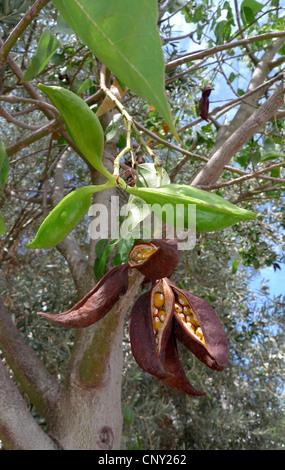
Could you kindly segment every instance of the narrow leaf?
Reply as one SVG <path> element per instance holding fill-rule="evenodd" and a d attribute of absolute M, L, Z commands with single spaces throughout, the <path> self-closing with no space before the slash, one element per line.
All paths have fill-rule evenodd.
<path fill-rule="evenodd" d="M 269 151 L 262 155 L 261 159 L 260 161 L 262 162 L 275 159 L 278 158 L 285 158 L 285 154 L 280 153 L 275 151 Z"/>
<path fill-rule="evenodd" d="M 107 239 L 102 239 L 97 241 L 95 248 L 96 258 L 94 264 L 94 272 L 97 279 L 101 279 L 104 273 L 105 266 L 108 256 L 112 251 L 115 247 L 115 243 L 114 242 Z"/>
<path fill-rule="evenodd" d="M 23 77 L 22 82 L 26 82 L 31 80 L 42 72 L 60 45 L 60 43 L 56 37 L 52 33 L 49 29 L 45 29 L 39 41 L 35 54 L 32 59 Z"/>
<path fill-rule="evenodd" d="M 97 170 L 108 178 L 112 177 L 104 167 L 102 161 L 102 156 L 104 141 L 104 135 L 103 130 L 98 118 L 89 107 L 84 100 L 69 90 L 58 86 L 46 86 L 39 83 L 38 88 L 46 94 L 57 108 L 61 114 L 71 138 L 85 157 L 91 164 Z"/>
<path fill-rule="evenodd" d="M 170 222 L 166 220 L 167 212 L 163 211 L 159 212 L 155 211 L 153 205 L 163 206 L 170 205 L 174 214 L 174 222 L 175 226 L 179 226 L 183 225 L 183 229 L 191 226 L 191 220 L 188 220 L 188 205 L 194 204 L 196 207 L 196 231 L 213 231 L 225 228 L 239 221 L 246 220 L 251 220 L 255 218 L 255 213 L 238 207 L 219 196 L 215 194 L 207 192 L 191 186 L 174 184 L 169 184 L 156 188 L 135 188 L 127 187 L 126 190 L 131 194 L 142 198 L 146 203 L 150 205 L 151 210 L 164 221 Z M 184 219 L 181 223 L 177 216 L 178 205 L 184 208 Z"/>
<path fill-rule="evenodd" d="M 157 28 L 158 10 L 156 1 L 152 0 L 137 1 L 133 0 L 98 0 L 94 1 L 86 0 L 53 0 L 54 5 L 58 8 L 64 19 L 81 39 L 98 58 L 103 63 L 113 72 L 115 76 L 134 92 L 154 106 L 164 118 L 174 136 L 179 139 L 178 135 L 172 120 L 164 89 L 164 60 L 160 37 Z"/>
<path fill-rule="evenodd" d="M 90 206 L 92 194 L 107 188 L 104 184 L 100 186 L 86 186 L 78 189 L 65 196 L 60 202 L 50 213 L 44 220 L 39 229 L 34 240 L 26 246 L 29 248 L 49 248 L 55 246 L 65 239 L 68 234 L 77 226 L 87 212 Z"/>

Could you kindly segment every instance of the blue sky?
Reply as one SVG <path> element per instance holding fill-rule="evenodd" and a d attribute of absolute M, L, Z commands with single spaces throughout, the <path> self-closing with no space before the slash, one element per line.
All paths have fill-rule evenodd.
<path fill-rule="evenodd" d="M 281 295 L 285 295 L 285 264 L 279 263 L 281 270 L 277 269 L 276 271 L 271 267 L 259 269 L 255 276 L 251 280 L 251 285 L 253 289 L 260 289 L 264 281 L 268 280 L 268 284 L 270 295 L 272 298 L 277 296 L 281 294 Z"/>

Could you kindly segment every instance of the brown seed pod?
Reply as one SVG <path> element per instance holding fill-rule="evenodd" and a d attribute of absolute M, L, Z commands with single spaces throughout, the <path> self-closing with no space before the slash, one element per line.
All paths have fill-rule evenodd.
<path fill-rule="evenodd" d="M 107 314 L 119 299 L 127 291 L 128 285 L 128 265 L 126 263 L 111 270 L 100 280 L 90 292 L 73 307 L 67 311 L 59 314 L 49 314 L 38 311 L 38 315 L 42 316 L 56 324 L 68 328 L 81 328 L 89 326 L 98 321 Z"/>
<path fill-rule="evenodd" d="M 177 345 L 175 337 L 175 333 L 172 329 L 172 333 L 169 338 L 165 348 L 165 354 L 164 369 L 172 376 L 160 379 L 164 384 L 181 392 L 193 396 L 200 396 L 205 395 L 205 392 L 197 391 L 192 385 L 187 378 L 180 361 L 177 349 Z"/>
<path fill-rule="evenodd" d="M 129 259 L 128 263 L 130 268 L 135 268 L 143 274 L 151 281 L 166 277 L 170 277 L 177 266 L 179 261 L 179 252 L 177 248 L 177 240 L 173 239 L 155 239 L 148 243 L 144 242 L 135 244 L 129 254 Z"/>
<path fill-rule="evenodd" d="M 165 352 L 165 346 L 169 337 L 172 326 L 172 320 L 174 301 L 174 297 L 172 292 L 166 281 L 163 279 L 156 283 L 154 287 L 147 293 L 139 297 L 132 308 L 130 319 L 129 330 L 132 352 L 135 359 L 140 367 L 147 372 L 159 378 L 166 377 L 170 375 L 163 367 Z"/>
<path fill-rule="evenodd" d="M 209 85 L 206 85 L 202 90 L 202 96 L 200 100 L 199 101 L 199 116 L 201 117 L 208 122 L 209 122 L 208 114 L 209 106 L 209 96 L 211 92 L 213 89 L 213 87 Z"/>
<path fill-rule="evenodd" d="M 200 360 L 213 370 L 222 371 L 225 367 L 228 360 L 228 347 L 225 333 L 219 319 L 210 304 L 203 299 L 185 290 L 182 290 L 170 283 L 175 295 L 175 308 L 174 312 L 175 324 L 175 332 L 176 338 Z"/>
<path fill-rule="evenodd" d="M 173 328 L 174 295 L 166 279 L 160 279 L 154 286 L 151 291 L 139 297 L 136 302 L 132 310 L 130 320 L 130 337 L 133 356 L 141 368 L 152 375 L 160 379 L 165 385 L 187 394 L 194 396 L 204 395 L 204 392 L 197 391 L 188 380 L 185 374 L 179 359 Z"/>
<path fill-rule="evenodd" d="M 169 326 L 172 320 L 174 303 L 174 297 L 171 289 L 165 279 L 161 279 L 155 284 L 151 290 L 150 302 L 152 317 L 153 331 L 155 338 L 157 353 L 161 360 L 163 360 L 164 349 L 164 345 L 166 341 L 166 338 L 170 331 Z"/>

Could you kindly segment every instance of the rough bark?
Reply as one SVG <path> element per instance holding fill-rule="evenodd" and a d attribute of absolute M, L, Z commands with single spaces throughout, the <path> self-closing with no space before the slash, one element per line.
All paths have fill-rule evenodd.
<path fill-rule="evenodd" d="M 78 449 L 83 450 L 113 450 L 120 449 L 122 426 L 121 397 L 121 389 L 123 362 L 123 329 L 125 316 L 142 281 L 143 276 L 137 273 L 133 273 L 130 282 L 128 292 L 102 320 L 94 325 L 78 331 L 69 371 L 65 384 L 54 411 L 54 417 L 51 422 L 51 434 L 63 449 L 70 450 Z"/>
<path fill-rule="evenodd" d="M 13 382 L 10 377 L 3 363 L 0 360 L 0 406 L 1 410 L 0 425 L 0 437 L 4 445 L 6 450 L 56 450 L 56 445 L 52 440 L 40 427 L 33 418 L 29 410 L 25 401 Z"/>

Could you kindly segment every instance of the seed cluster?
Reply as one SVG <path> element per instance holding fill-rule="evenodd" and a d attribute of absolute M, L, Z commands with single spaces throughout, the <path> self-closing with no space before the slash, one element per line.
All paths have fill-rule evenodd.
<path fill-rule="evenodd" d="M 157 249 L 154 247 L 150 245 L 143 244 L 141 245 L 137 245 L 132 251 L 130 255 L 130 257 L 131 261 L 138 264 L 142 263 L 148 259 L 150 255 L 152 255 Z"/>
<path fill-rule="evenodd" d="M 180 293 L 176 294 L 175 311 L 179 316 L 183 323 L 188 329 L 192 333 L 205 345 L 205 339 L 201 327 L 193 309 L 185 297 Z"/>
<path fill-rule="evenodd" d="M 153 297 L 152 314 L 152 318 L 154 335 L 156 336 L 156 340 L 158 344 L 158 338 L 157 336 L 159 328 L 161 327 L 164 322 L 166 318 L 166 311 L 164 307 L 164 302 L 165 298 L 163 293 L 161 292 L 156 292 Z"/>

